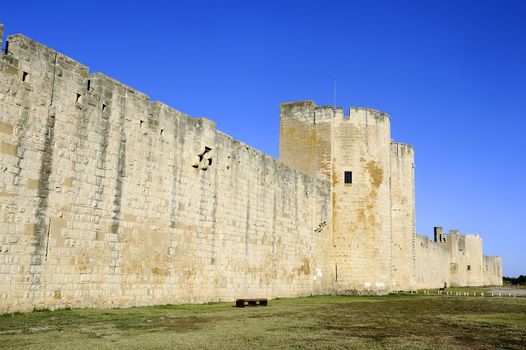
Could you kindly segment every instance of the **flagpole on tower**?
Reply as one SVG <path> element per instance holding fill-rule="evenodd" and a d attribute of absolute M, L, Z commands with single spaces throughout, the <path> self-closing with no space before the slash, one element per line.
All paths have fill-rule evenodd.
<path fill-rule="evenodd" d="M 336 106 L 336 79 L 333 79 L 333 108 L 337 107 Z"/>

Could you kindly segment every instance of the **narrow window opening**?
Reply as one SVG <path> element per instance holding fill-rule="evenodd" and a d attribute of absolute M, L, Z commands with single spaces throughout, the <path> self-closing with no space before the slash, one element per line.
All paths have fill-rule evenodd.
<path fill-rule="evenodd" d="M 77 103 L 81 103 L 82 101 L 82 95 L 77 93 L 76 96 L 76 101 Z"/>
<path fill-rule="evenodd" d="M 467 270 L 470 271 L 471 269 L 471 265 L 467 265 Z"/>
<path fill-rule="evenodd" d="M 140 127 L 144 126 L 143 125 L 143 120 L 140 120 Z"/>
<path fill-rule="evenodd" d="M 5 53 L 6 55 L 9 54 L 8 45 L 9 47 L 9 43 L 10 42 L 6 41 L 5 49 Z"/>
<path fill-rule="evenodd" d="M 103 112 L 106 108 L 106 104 L 102 104 L 102 110 Z"/>
<path fill-rule="evenodd" d="M 22 81 L 25 82 L 27 82 L 29 78 L 29 73 L 24 71 L 23 72 L 22 77 Z"/>
<path fill-rule="evenodd" d="M 91 87 L 91 81 L 92 80 L 88 79 L 87 84 L 87 91 L 90 91 Z"/>
<path fill-rule="evenodd" d="M 160 131 L 160 135 L 162 135 L 164 131 L 164 129 L 161 129 Z"/>
<path fill-rule="evenodd" d="M 352 184 L 352 172 L 350 171 L 345 171 L 344 174 L 344 183 L 347 184 Z"/>

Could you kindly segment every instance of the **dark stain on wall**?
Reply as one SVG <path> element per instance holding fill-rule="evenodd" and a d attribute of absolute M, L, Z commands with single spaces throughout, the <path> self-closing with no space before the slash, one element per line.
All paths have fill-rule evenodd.
<path fill-rule="evenodd" d="M 106 177 L 106 173 L 107 151 L 109 143 L 110 127 L 110 123 L 107 119 L 103 117 L 103 113 L 105 113 L 108 111 L 99 111 L 100 115 L 96 117 L 96 123 L 97 125 L 96 130 L 100 140 L 100 149 L 97 155 L 97 168 L 104 170 L 104 177 L 98 176 L 96 178 L 96 184 L 97 186 L 95 199 L 96 203 L 96 208 L 100 210 L 100 204 L 103 199 L 104 190 L 105 188 L 104 184 L 104 180 Z M 107 96 L 108 100 L 111 101 L 112 99 L 113 93 L 110 91 Z"/>
<path fill-rule="evenodd" d="M 41 289 L 41 283 L 42 267 L 47 250 L 49 223 L 49 219 L 47 216 L 49 190 L 49 181 L 52 170 L 54 151 L 55 125 L 55 118 L 56 112 L 53 103 L 57 63 L 57 53 L 55 53 L 54 60 L 50 106 L 49 107 L 45 126 L 44 143 L 42 147 L 42 156 L 39 171 L 39 182 L 37 191 L 36 222 L 35 239 L 31 253 L 31 265 L 29 269 L 31 289 L 36 290 Z"/>
<path fill-rule="evenodd" d="M 125 170 L 126 164 L 126 135 L 124 130 L 126 97 L 124 97 L 122 102 L 123 106 L 120 119 L 120 125 L 121 131 L 117 159 L 117 171 L 115 181 L 114 195 L 112 203 L 113 203 L 112 221 L 111 228 L 111 233 L 118 236 L 120 225 L 122 206 L 122 194 L 124 178 L 126 174 Z M 115 267 L 116 267 L 118 258 L 111 257 L 111 273 L 115 274 Z M 116 243 L 118 243 L 118 237 L 116 241 L 111 242 L 111 252 L 117 251 L 116 247 Z"/>
<path fill-rule="evenodd" d="M 374 161 L 373 162 L 372 160 L 367 163 L 365 167 L 367 171 L 368 171 L 371 178 L 371 182 L 372 184 L 375 188 L 379 188 L 383 180 L 383 171 L 381 167 Z"/>

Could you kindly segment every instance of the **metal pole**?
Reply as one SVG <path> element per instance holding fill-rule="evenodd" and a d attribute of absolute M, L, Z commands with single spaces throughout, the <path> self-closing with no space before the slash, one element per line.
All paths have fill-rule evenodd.
<path fill-rule="evenodd" d="M 337 107 L 336 106 L 336 79 L 334 79 L 333 82 L 333 108 Z"/>

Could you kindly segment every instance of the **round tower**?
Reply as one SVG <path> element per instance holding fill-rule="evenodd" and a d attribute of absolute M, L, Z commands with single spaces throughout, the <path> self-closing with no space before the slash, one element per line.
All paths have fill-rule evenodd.
<path fill-rule="evenodd" d="M 367 108 L 351 108 L 348 116 L 336 116 L 333 121 L 332 134 L 332 175 L 333 191 L 332 195 L 334 244 L 335 261 L 338 273 L 337 288 L 378 293 L 388 292 L 391 288 L 391 271 L 392 267 L 391 246 L 390 154 L 391 150 L 390 127 L 390 118 L 387 114 Z"/>
<path fill-rule="evenodd" d="M 415 218 L 414 165 L 414 150 L 412 146 L 397 142 L 391 142 L 391 214 L 392 236 L 392 289 L 401 291 L 416 290 L 416 278 L 415 241 L 416 235 Z"/>

